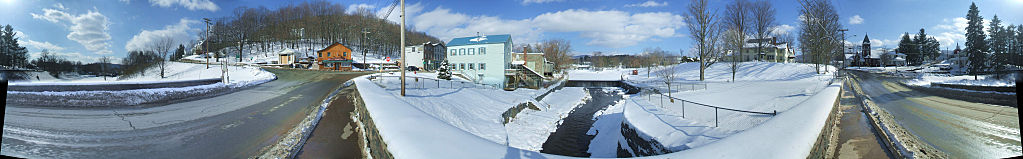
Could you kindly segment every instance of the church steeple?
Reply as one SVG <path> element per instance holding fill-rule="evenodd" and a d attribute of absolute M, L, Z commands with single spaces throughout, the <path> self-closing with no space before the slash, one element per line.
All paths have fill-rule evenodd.
<path fill-rule="evenodd" d="M 864 39 L 862 43 L 863 44 L 868 45 L 870 44 L 869 37 L 869 36 L 865 34 Z"/>

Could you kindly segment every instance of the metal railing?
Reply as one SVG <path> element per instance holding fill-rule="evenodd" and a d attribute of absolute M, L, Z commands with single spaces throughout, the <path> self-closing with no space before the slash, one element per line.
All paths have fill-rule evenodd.
<path fill-rule="evenodd" d="M 692 105 L 707 107 L 714 109 L 714 113 L 715 127 L 718 127 L 719 121 L 719 110 L 724 110 L 745 113 L 754 114 L 769 115 L 773 116 L 777 114 L 777 110 L 770 112 L 762 112 L 736 109 L 724 107 L 705 104 L 682 99 L 677 97 L 667 96 L 655 88 L 648 88 L 641 88 L 641 93 L 646 93 L 648 100 L 652 103 L 651 99 L 653 95 L 658 95 L 660 107 L 664 108 L 664 99 L 665 97 L 669 99 L 669 102 L 674 103 L 675 100 L 680 101 L 681 105 L 681 117 L 685 119 L 685 107 L 686 103 L 690 103 Z"/>
<path fill-rule="evenodd" d="M 471 82 L 467 81 L 449 80 L 423 77 L 405 76 L 406 82 L 405 84 L 407 89 L 419 89 L 442 88 L 448 88 L 452 89 L 463 88 L 469 88 L 492 89 L 496 90 L 502 88 L 496 85 L 478 84 Z M 393 84 L 390 82 L 397 82 L 402 77 L 398 76 L 378 75 L 372 75 L 367 79 L 369 79 L 379 86 L 386 89 L 393 89 L 389 86 L 400 86 L 400 84 Z M 386 79 L 394 79 L 394 81 L 388 80 Z"/>

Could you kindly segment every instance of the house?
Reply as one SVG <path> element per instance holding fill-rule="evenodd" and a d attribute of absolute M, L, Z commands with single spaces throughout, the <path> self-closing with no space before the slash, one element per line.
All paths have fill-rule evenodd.
<path fill-rule="evenodd" d="M 481 84 L 499 87 L 504 87 L 506 81 L 505 74 L 506 69 L 510 69 L 510 63 L 512 59 L 512 50 L 513 42 L 510 35 L 505 34 L 503 35 L 481 35 L 466 37 L 455 38 L 447 43 L 447 59 L 451 69 L 454 74 Z"/>
<path fill-rule="evenodd" d="M 906 66 L 907 64 L 906 58 L 906 54 L 894 52 L 887 52 L 882 55 L 882 64 L 886 66 Z"/>
<path fill-rule="evenodd" d="M 421 45 L 413 45 L 411 46 L 406 46 L 405 50 L 404 59 L 404 60 L 408 62 L 406 63 L 406 67 L 413 67 L 420 68 L 420 69 L 424 68 L 425 63 L 424 60 L 424 47 Z"/>
<path fill-rule="evenodd" d="M 445 54 L 446 48 L 444 44 L 431 42 L 427 42 L 425 43 L 416 45 L 406 46 L 405 53 L 405 60 L 408 61 L 408 66 L 412 66 L 416 67 L 420 69 L 431 70 L 436 70 L 445 59 L 446 61 L 446 56 Z"/>
<path fill-rule="evenodd" d="M 768 37 L 770 38 L 758 39 L 748 39 L 741 50 L 741 54 L 737 54 L 733 50 L 732 53 L 726 54 L 726 57 L 722 57 L 722 60 L 727 61 L 752 61 L 757 60 L 762 61 L 786 63 L 794 61 L 796 57 L 793 50 L 790 48 L 788 43 L 784 42 L 778 42 L 776 37 Z M 737 56 L 739 57 L 732 57 Z"/>
<path fill-rule="evenodd" d="M 554 64 L 546 60 L 543 53 L 513 53 L 511 65 L 511 72 L 506 71 L 506 77 L 509 78 L 506 87 L 517 86 L 516 84 L 523 84 L 529 88 L 537 89 L 543 84 L 543 80 L 553 76 L 553 70 Z"/>
<path fill-rule="evenodd" d="M 339 43 L 335 43 L 321 50 L 317 51 L 316 61 L 319 66 L 319 69 L 324 70 L 352 70 L 352 61 L 351 49 L 348 48 Z"/>
<path fill-rule="evenodd" d="M 296 57 L 297 51 L 290 49 L 286 49 L 278 53 L 279 57 L 278 60 L 276 64 L 287 65 L 294 64 L 297 59 Z"/>

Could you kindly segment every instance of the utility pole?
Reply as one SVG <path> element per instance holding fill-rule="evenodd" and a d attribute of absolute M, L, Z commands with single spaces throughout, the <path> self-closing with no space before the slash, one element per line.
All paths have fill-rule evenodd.
<path fill-rule="evenodd" d="M 203 44 L 205 45 L 203 48 L 203 52 L 206 58 L 206 69 L 209 69 L 209 48 L 208 48 L 210 36 L 209 37 L 210 23 L 210 19 L 206 18 L 203 18 L 204 22 L 205 20 L 206 28 L 206 32 L 205 30 L 206 36 L 204 40 L 203 39 Z"/>
<path fill-rule="evenodd" d="M 401 15 L 400 38 L 400 47 L 401 59 L 399 67 L 400 67 L 401 73 L 401 96 L 405 96 L 405 70 L 406 66 L 405 53 L 404 49 L 405 47 L 405 35 L 404 31 L 405 25 L 405 9 L 404 0 L 401 0 Z"/>
<path fill-rule="evenodd" d="M 842 65 L 837 68 L 836 73 L 836 75 L 840 74 L 842 69 L 844 69 L 846 65 L 845 58 L 845 49 L 841 49 L 842 50 L 839 55 L 840 56 L 842 60 L 841 61 Z M 849 30 L 847 29 L 840 29 L 837 31 L 841 31 L 842 33 L 842 38 L 841 47 L 839 48 L 845 48 L 846 36 L 845 32 Z M 834 60 L 832 59 L 834 58 L 830 59 L 828 60 Z"/>
<path fill-rule="evenodd" d="M 363 63 L 367 69 L 371 66 L 366 63 L 367 55 L 368 50 L 365 45 L 365 40 L 368 39 L 367 34 L 370 33 L 366 28 L 363 28 L 362 30 L 363 36 L 361 41 L 360 39 L 360 43 L 362 44 L 363 58 Z"/>

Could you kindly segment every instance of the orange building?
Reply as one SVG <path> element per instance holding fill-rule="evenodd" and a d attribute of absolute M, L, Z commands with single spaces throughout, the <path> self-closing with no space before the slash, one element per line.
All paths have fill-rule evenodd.
<path fill-rule="evenodd" d="M 350 49 L 346 47 L 339 43 L 334 43 L 324 49 L 317 51 L 317 56 L 316 60 L 319 65 L 319 69 L 324 70 L 341 70 L 346 71 L 352 69 L 352 63 L 353 61 Z"/>

